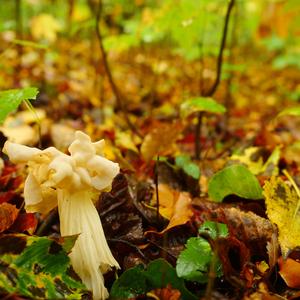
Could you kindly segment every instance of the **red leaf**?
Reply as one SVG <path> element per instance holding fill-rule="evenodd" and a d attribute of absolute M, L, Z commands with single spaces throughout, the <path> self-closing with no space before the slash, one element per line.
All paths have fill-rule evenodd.
<path fill-rule="evenodd" d="M 2 203 L 0 206 L 0 232 L 2 232 L 9 228 L 14 222 L 16 219 L 18 215 L 19 211 L 14 205 L 7 203 Z"/>
<path fill-rule="evenodd" d="M 19 215 L 14 223 L 10 229 L 11 230 L 17 232 L 22 232 L 26 231 L 31 234 L 33 234 L 35 231 L 38 223 L 34 213 L 26 213 L 22 214 L 19 214 Z"/>
<path fill-rule="evenodd" d="M 15 193 L 13 191 L 10 191 L 6 192 L 0 192 L 0 204 L 7 202 L 8 202 L 14 197 Z"/>

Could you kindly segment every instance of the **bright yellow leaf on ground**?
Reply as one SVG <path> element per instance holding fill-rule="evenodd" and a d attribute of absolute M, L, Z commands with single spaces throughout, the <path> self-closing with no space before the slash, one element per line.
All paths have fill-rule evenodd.
<path fill-rule="evenodd" d="M 293 187 L 290 186 L 280 178 L 272 176 L 270 180 L 265 183 L 264 188 L 264 193 L 266 204 L 267 211 L 267 215 L 271 221 L 277 225 L 279 234 L 279 242 L 281 249 L 282 255 L 285 259 L 288 256 L 289 252 L 295 248 L 300 246 L 300 216 L 299 207 L 300 199 L 297 194 Z"/>

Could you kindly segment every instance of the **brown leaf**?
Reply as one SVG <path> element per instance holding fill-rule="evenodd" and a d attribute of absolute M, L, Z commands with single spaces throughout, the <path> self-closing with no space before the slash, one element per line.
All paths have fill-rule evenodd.
<path fill-rule="evenodd" d="M 156 127 L 149 133 L 145 137 L 143 142 L 141 146 L 141 152 L 144 159 L 148 162 L 156 155 L 163 155 L 166 151 L 170 151 L 172 144 L 175 142 L 179 135 L 181 126 L 180 123 L 175 123 L 171 124 L 162 124 L 158 127 Z"/>
<path fill-rule="evenodd" d="M 113 181 L 111 191 L 107 193 L 102 193 L 100 200 L 97 205 L 97 208 L 100 213 L 101 218 L 104 230 L 108 238 L 117 238 L 127 240 L 133 242 L 138 242 L 144 240 L 142 225 L 142 221 L 134 204 L 128 189 L 128 183 L 124 174 L 118 174 Z"/>
<path fill-rule="evenodd" d="M 222 203 L 215 203 L 208 201 L 197 201 L 195 206 L 199 211 L 198 213 L 201 217 L 200 221 L 201 223 L 205 220 L 211 220 L 227 224 L 231 235 L 244 242 L 246 246 L 250 248 L 252 254 L 258 254 L 262 255 L 264 252 L 267 257 L 266 250 L 266 245 L 271 239 L 275 229 L 269 220 L 259 216 L 252 212 L 246 212 L 234 207 Z"/>
<path fill-rule="evenodd" d="M 2 232 L 9 228 L 13 224 L 16 219 L 18 215 L 19 211 L 14 205 L 7 203 L 3 203 L 1 204 L 0 205 L 0 232 Z"/>

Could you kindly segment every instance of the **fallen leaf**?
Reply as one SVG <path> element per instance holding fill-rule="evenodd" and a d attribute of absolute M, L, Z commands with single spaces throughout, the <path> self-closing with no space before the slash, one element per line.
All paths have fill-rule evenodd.
<path fill-rule="evenodd" d="M 19 214 L 13 225 L 10 228 L 10 230 L 16 232 L 21 233 L 27 231 L 29 234 L 33 234 L 35 231 L 38 223 L 37 218 L 36 218 L 34 213 L 21 213 L 23 214 Z"/>
<path fill-rule="evenodd" d="M 158 184 L 159 206 L 159 212 L 162 216 L 170 221 L 166 228 L 159 233 L 162 234 L 176 226 L 182 225 L 186 223 L 190 220 L 193 215 L 191 204 L 192 200 L 188 193 L 184 192 L 180 192 L 176 190 L 172 189 L 166 184 Z M 152 206 L 156 205 L 156 196 L 155 193 L 151 202 Z"/>
<path fill-rule="evenodd" d="M 129 132 L 125 132 L 117 131 L 116 134 L 116 138 L 115 140 L 116 146 L 122 148 L 126 149 L 131 150 L 134 152 L 138 153 L 139 152 L 136 146 L 130 133 Z"/>
<path fill-rule="evenodd" d="M 166 152 L 172 150 L 172 144 L 175 142 L 179 135 L 181 126 L 180 123 L 175 123 L 171 124 L 162 124 L 158 127 L 156 127 L 149 133 L 145 137 L 143 142 L 141 146 L 141 152 L 144 159 L 148 162 L 156 155 L 162 155 Z"/>
<path fill-rule="evenodd" d="M 282 254 L 285 259 L 288 256 L 289 252 L 295 248 L 300 246 L 300 227 L 299 208 L 300 200 L 295 190 L 291 187 L 279 177 L 272 176 L 270 180 L 265 182 L 264 189 L 264 193 L 266 205 L 267 210 L 266 211 L 270 221 L 276 224 L 278 228 L 279 236 L 278 238 L 281 249 Z"/>
<path fill-rule="evenodd" d="M 281 146 L 277 146 L 273 151 L 266 161 L 264 163 L 264 158 L 265 150 L 260 147 L 250 147 L 244 150 L 244 153 L 240 154 L 241 155 L 236 154 L 231 156 L 230 160 L 236 161 L 245 165 L 249 170 L 249 171 L 255 175 L 261 174 L 272 175 L 278 175 L 278 165 L 280 157 L 280 152 Z"/>
<path fill-rule="evenodd" d="M 266 249 L 267 242 L 271 240 L 273 234 L 275 229 L 271 222 L 268 219 L 261 217 L 250 211 L 246 212 L 234 207 L 230 204 L 216 203 L 208 201 L 198 201 L 194 200 L 194 206 L 196 210 L 195 215 L 200 215 L 199 226 L 206 220 L 210 220 L 223 223 L 227 225 L 231 236 L 235 236 L 239 240 L 246 244 L 249 248 L 252 254 L 262 254 Z"/>
<path fill-rule="evenodd" d="M 9 203 L 3 203 L 1 204 L 0 205 L 0 232 L 2 232 L 9 228 L 13 224 L 16 219 L 18 215 L 19 211 L 15 206 Z"/>
<path fill-rule="evenodd" d="M 170 229 L 176 226 L 182 225 L 186 223 L 190 220 L 193 215 L 193 214 L 191 206 L 191 199 L 188 193 L 182 192 L 180 192 L 179 196 L 175 204 L 172 216 L 168 225 L 164 230 L 159 233 L 163 234 Z"/>
<path fill-rule="evenodd" d="M 279 272 L 281 276 L 284 280 L 288 287 L 298 289 L 300 288 L 300 262 L 290 258 L 287 258 L 285 261 L 281 256 L 278 261 L 280 271 Z"/>
<path fill-rule="evenodd" d="M 0 284 L 1 292 L 13 293 L 33 299 L 65 299 L 66 292 L 70 298 L 79 299 L 86 296 L 86 299 L 91 299 L 90 295 L 71 266 L 70 259 L 67 254 L 73 246 L 76 240 L 76 236 L 64 237 L 61 242 L 47 237 L 37 237 L 20 234 L 7 234 L 0 236 L 0 256 L 1 260 L 0 279 Z"/>

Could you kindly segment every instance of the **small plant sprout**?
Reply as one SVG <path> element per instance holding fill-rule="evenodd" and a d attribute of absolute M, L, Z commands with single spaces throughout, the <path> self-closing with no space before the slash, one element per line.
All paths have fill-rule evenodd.
<path fill-rule="evenodd" d="M 41 150 L 9 142 L 5 143 L 3 150 L 13 163 L 27 163 L 29 173 L 25 183 L 24 191 L 25 207 L 28 212 L 35 212 L 46 213 L 58 205 L 58 209 L 60 221 L 61 236 L 79 235 L 74 247 L 69 255 L 74 269 L 87 287 L 93 292 L 93 299 L 105 299 L 109 296 L 104 284 L 103 274 L 113 267 L 119 268 L 118 262 L 114 258 L 107 243 L 99 216 L 95 207 L 94 202 L 102 191 L 110 189 L 113 178 L 119 173 L 119 165 L 103 157 L 104 140 L 92 143 L 90 137 L 82 132 L 78 131 L 75 134 L 75 139 L 69 147 L 70 155 L 66 155 L 53 147 Z"/>
<path fill-rule="evenodd" d="M 222 114 L 226 112 L 226 108 L 222 105 L 217 102 L 211 97 L 197 97 L 195 98 L 189 99 L 183 102 L 180 107 L 181 115 L 184 119 L 190 116 L 198 116 L 198 121 L 195 127 L 195 156 L 196 160 L 200 160 L 200 141 L 202 122 L 202 118 L 204 113 Z"/>

